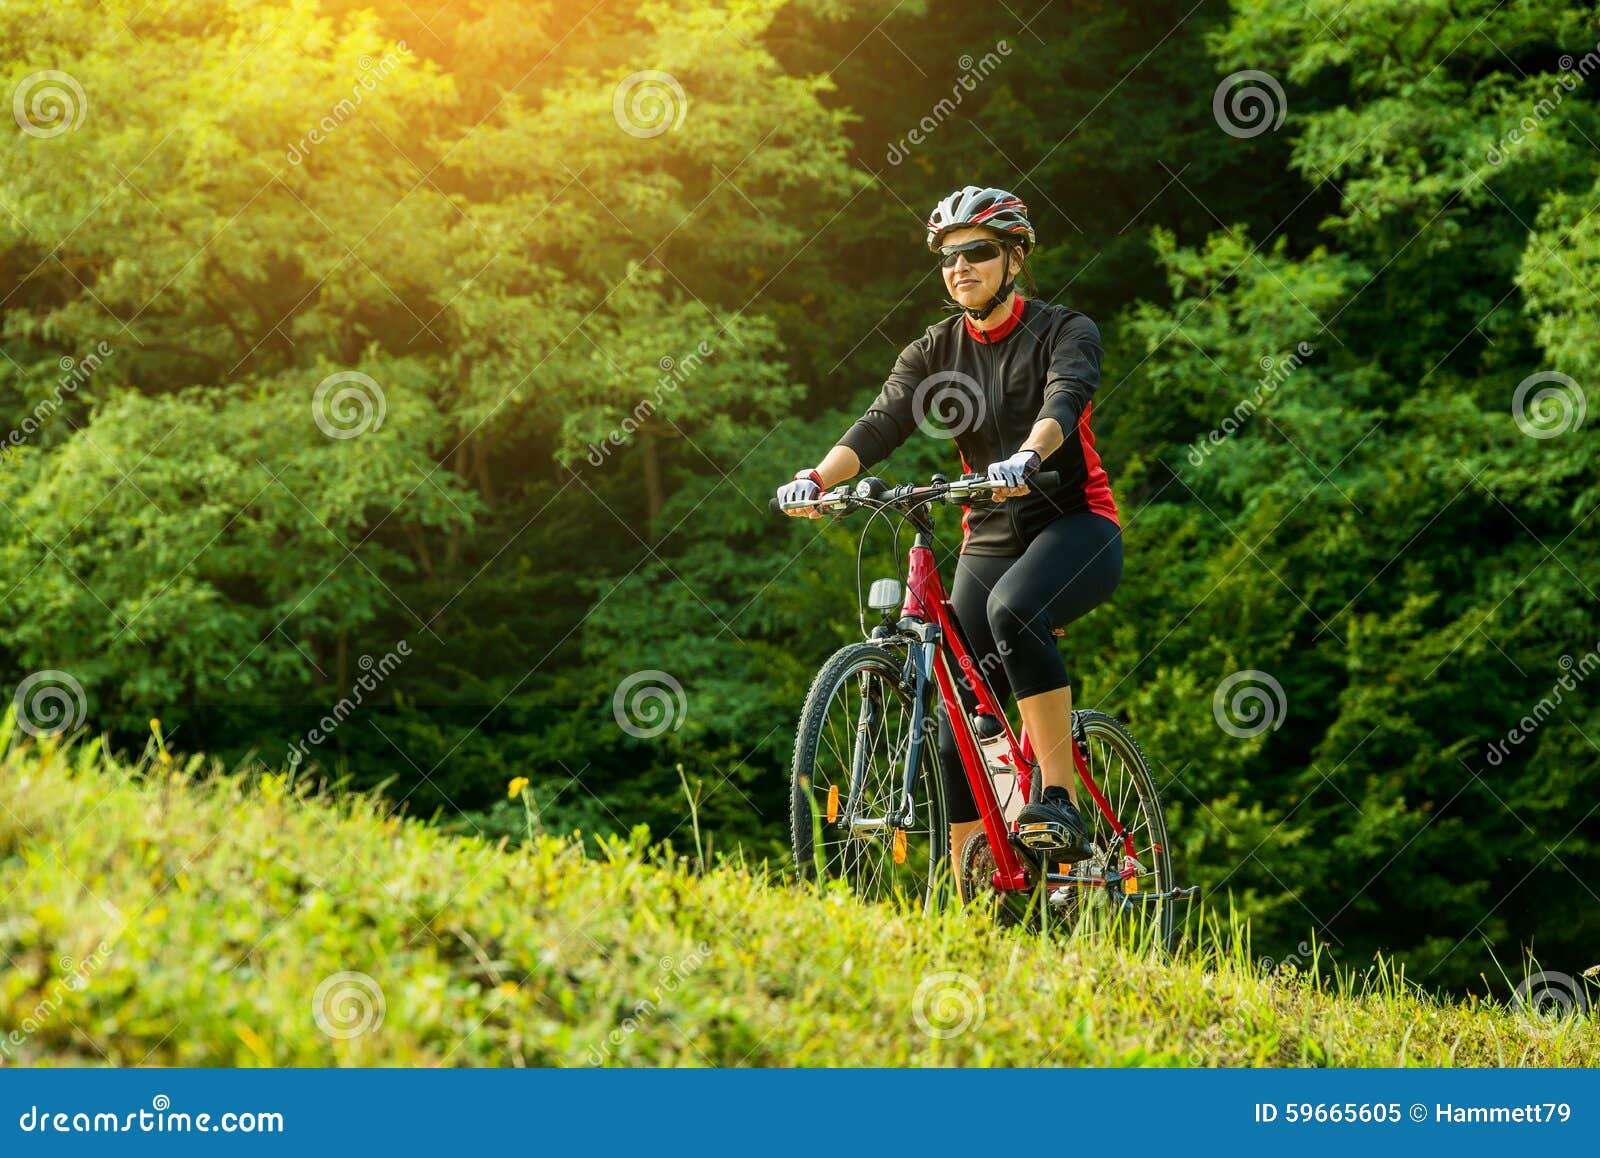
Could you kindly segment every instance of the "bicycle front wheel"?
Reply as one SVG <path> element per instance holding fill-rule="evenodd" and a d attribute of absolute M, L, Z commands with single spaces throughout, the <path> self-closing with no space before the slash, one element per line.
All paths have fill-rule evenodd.
<path fill-rule="evenodd" d="M 942 906 L 948 887 L 948 829 L 942 781 L 938 773 L 935 702 L 932 694 L 916 748 L 910 799 L 905 798 L 906 769 L 913 745 L 914 695 L 906 681 L 907 651 L 864 642 L 842 648 L 821 668 L 808 693 L 799 724 L 792 767 L 791 832 L 797 868 L 803 880 L 842 879 L 862 900 L 912 902 L 927 910 Z"/>

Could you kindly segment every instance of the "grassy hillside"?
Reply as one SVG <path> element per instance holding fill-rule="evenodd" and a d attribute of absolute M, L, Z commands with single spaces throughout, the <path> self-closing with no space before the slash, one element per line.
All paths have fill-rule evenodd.
<path fill-rule="evenodd" d="M 668 851 L 618 845 L 596 860 L 568 840 L 505 848 L 392 817 L 382 800 L 306 796 L 274 778 L 151 761 L 133 767 L 104 758 L 92 744 L 63 749 L 0 738 L 0 956 L 0 1064 L 362 1065 L 1283 1064 L 1600 1064 L 1593 1023 L 1545 1028 L 1495 1004 L 1439 1005 L 1385 974 L 1319 991 L 1303 977 L 1260 977 L 1245 952 L 1197 954 L 1162 965 L 1118 952 L 1097 938 L 1048 942 L 990 928 L 968 913 L 929 921 L 798 890 L 737 866 L 698 875 Z"/>

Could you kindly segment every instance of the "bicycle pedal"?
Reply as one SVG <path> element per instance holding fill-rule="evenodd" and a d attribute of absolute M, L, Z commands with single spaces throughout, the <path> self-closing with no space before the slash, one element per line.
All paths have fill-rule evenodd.
<path fill-rule="evenodd" d="M 1030 822 L 1019 826 L 1017 832 L 1018 839 L 1028 848 L 1038 851 L 1050 851 L 1071 846 L 1075 843 L 1073 835 L 1065 825 L 1054 821 Z"/>
<path fill-rule="evenodd" d="M 1082 842 L 1070 828 L 1057 821 L 1038 821 L 1020 825 L 1015 835 L 1016 843 L 1048 860 L 1072 863 L 1085 859 L 1093 855 L 1093 849 Z"/>

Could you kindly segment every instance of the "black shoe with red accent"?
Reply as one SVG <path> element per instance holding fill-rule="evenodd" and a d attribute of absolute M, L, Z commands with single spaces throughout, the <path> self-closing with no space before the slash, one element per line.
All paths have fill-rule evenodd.
<path fill-rule="evenodd" d="M 1088 837 L 1088 827 L 1066 789 L 1056 786 L 1046 786 L 1040 801 L 1026 805 L 1018 815 L 1018 840 L 1027 847 L 1041 854 L 1047 861 L 1072 863 L 1091 857 L 1093 849 Z"/>

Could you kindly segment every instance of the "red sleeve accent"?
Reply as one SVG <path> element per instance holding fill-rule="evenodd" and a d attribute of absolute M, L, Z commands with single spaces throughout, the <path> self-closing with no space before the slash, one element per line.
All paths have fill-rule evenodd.
<path fill-rule="evenodd" d="M 1108 478 L 1102 466 L 1090 425 L 1092 402 L 1086 405 L 1078 423 L 1078 433 L 1084 457 L 1087 475 L 1084 491 L 1089 509 L 1108 518 L 1120 527 L 1118 508 L 1111 491 Z"/>

